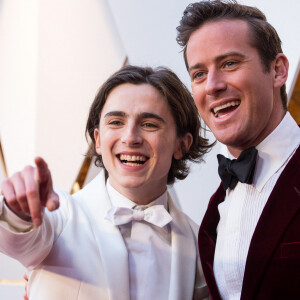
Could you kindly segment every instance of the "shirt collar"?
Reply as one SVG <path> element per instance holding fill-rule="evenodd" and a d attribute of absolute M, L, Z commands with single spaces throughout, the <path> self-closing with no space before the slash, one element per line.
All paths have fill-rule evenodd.
<path fill-rule="evenodd" d="M 260 192 L 264 186 L 274 173 L 278 171 L 291 156 L 300 144 L 300 129 L 295 121 L 292 117 L 288 111 L 280 123 L 260 144 L 256 146 L 258 153 L 253 181 L 253 186 Z M 230 159 L 234 158 L 227 149 L 227 155 Z"/>
<path fill-rule="evenodd" d="M 107 192 L 112 204 L 112 206 L 117 207 L 123 207 L 132 208 L 137 205 L 137 204 L 124 196 L 111 186 L 111 185 L 108 178 L 107 182 L 106 183 Z M 164 206 L 168 212 L 167 199 L 168 201 L 167 191 L 167 189 L 163 194 L 147 205 L 144 206 L 149 207 L 155 205 L 164 205 Z"/>
<path fill-rule="evenodd" d="M 256 147 L 258 151 L 258 157 L 253 181 L 253 185 L 260 191 L 273 174 L 277 172 L 291 156 L 300 144 L 300 129 L 295 121 L 291 116 L 288 111 L 285 116 L 279 125 L 275 128 L 273 132 L 268 136 Z"/>

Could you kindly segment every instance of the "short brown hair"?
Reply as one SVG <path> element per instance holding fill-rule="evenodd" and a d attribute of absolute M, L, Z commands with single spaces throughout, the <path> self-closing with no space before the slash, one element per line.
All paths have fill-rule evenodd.
<path fill-rule="evenodd" d="M 194 32 L 207 22 L 213 21 L 238 19 L 246 21 L 252 34 L 250 40 L 251 45 L 257 50 L 264 68 L 267 73 L 270 69 L 271 62 L 275 59 L 277 54 L 282 52 L 281 41 L 274 27 L 269 24 L 264 14 L 258 9 L 254 7 L 239 4 L 234 0 L 223 1 L 221 0 L 215 0 L 211 1 L 201 1 L 188 5 L 183 14 L 180 24 L 177 28 L 177 41 L 183 48 L 184 56 L 186 67 L 188 68 L 186 53 L 187 44 L 192 33 Z M 286 87 L 285 84 L 281 87 L 281 98 L 284 109 L 287 110 L 287 100 Z"/>
<path fill-rule="evenodd" d="M 199 162 L 203 160 L 203 155 L 214 145 L 208 143 L 208 140 L 200 135 L 200 117 L 191 95 L 187 88 L 173 72 L 166 68 L 161 67 L 154 69 L 147 67 L 125 66 L 111 76 L 102 86 L 96 96 L 91 106 L 86 127 L 86 134 L 91 138 L 93 145 L 92 151 L 88 156 L 96 156 L 95 164 L 100 167 L 104 167 L 102 157 L 96 153 L 95 147 L 94 130 L 99 127 L 100 118 L 101 112 L 108 97 L 110 92 L 116 87 L 122 84 L 128 83 L 135 84 L 149 84 L 159 91 L 167 101 L 176 124 L 177 134 L 180 138 L 188 132 L 192 134 L 193 138 L 192 144 L 189 150 L 183 149 L 183 158 L 180 160 L 172 159 L 172 163 L 168 175 L 168 184 L 174 183 L 175 179 L 184 179 L 188 174 L 189 168 L 187 165 L 187 161 Z"/>

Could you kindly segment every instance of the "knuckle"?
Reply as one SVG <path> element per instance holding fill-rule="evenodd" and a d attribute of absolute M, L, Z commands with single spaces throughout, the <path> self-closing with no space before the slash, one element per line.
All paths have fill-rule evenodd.
<path fill-rule="evenodd" d="M 22 194 L 17 195 L 17 199 L 19 203 L 23 203 L 27 202 L 27 195 L 24 193 L 20 193 Z"/>
<path fill-rule="evenodd" d="M 19 205 L 16 199 L 17 198 L 13 198 L 9 197 L 10 198 L 5 198 L 6 204 L 11 208 L 15 210 L 19 210 Z"/>
<path fill-rule="evenodd" d="M 5 179 L 1 182 L 1 190 L 3 191 L 4 190 L 6 186 L 10 185 L 10 179 L 7 178 Z"/>
<path fill-rule="evenodd" d="M 1 186 L 1 187 L 6 186 L 11 186 L 12 185 L 12 181 L 11 178 L 6 178 L 2 181 Z"/>
<path fill-rule="evenodd" d="M 22 176 L 21 172 L 17 172 L 15 173 L 11 176 L 12 181 L 13 180 L 19 180 L 17 179 L 22 178 Z"/>
<path fill-rule="evenodd" d="M 33 169 L 35 169 L 33 168 L 35 167 L 28 165 L 24 167 L 24 171 L 31 171 Z"/>
<path fill-rule="evenodd" d="M 34 170 L 35 168 L 32 166 L 29 165 L 25 166 L 22 173 L 25 174 L 31 174 Z"/>
<path fill-rule="evenodd" d="M 6 203 L 10 205 L 14 205 L 17 204 L 17 199 L 14 197 L 9 196 L 5 197 L 5 199 Z"/>
<path fill-rule="evenodd" d="M 10 179 L 8 178 L 6 178 L 2 181 L 1 186 L 4 185 L 9 184 L 10 183 Z"/>
<path fill-rule="evenodd" d="M 30 189 L 26 191 L 26 196 L 29 198 L 33 198 L 38 196 L 36 195 L 38 195 L 36 190 L 34 189 Z"/>

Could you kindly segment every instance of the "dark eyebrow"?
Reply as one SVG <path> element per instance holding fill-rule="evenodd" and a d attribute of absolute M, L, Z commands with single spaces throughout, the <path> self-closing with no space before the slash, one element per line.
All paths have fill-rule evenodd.
<path fill-rule="evenodd" d="M 243 59 L 247 57 L 243 54 L 239 52 L 228 52 L 214 58 L 214 61 L 217 62 L 221 61 L 227 58 L 228 57 L 232 57 L 232 56 L 241 58 Z M 188 72 L 190 73 L 192 70 L 197 69 L 204 68 L 205 66 L 205 64 L 203 63 L 198 63 L 194 65 L 190 67 L 189 66 Z"/>
<path fill-rule="evenodd" d="M 107 113 L 104 115 L 104 119 L 105 118 L 112 116 L 126 117 L 128 116 L 125 112 L 121 111 L 111 111 Z"/>
<path fill-rule="evenodd" d="M 221 61 L 229 57 L 238 57 L 242 59 L 244 59 L 246 56 L 243 54 L 239 52 L 230 52 L 226 53 L 215 58 L 215 61 Z"/>
<path fill-rule="evenodd" d="M 148 118 L 155 119 L 161 122 L 166 123 L 164 119 L 158 115 L 153 113 L 145 112 L 139 114 L 139 118 L 142 119 Z M 104 118 L 111 117 L 111 116 L 124 117 L 125 119 L 129 115 L 122 111 L 110 111 L 104 115 Z"/>
<path fill-rule="evenodd" d="M 142 119 L 149 118 L 155 119 L 161 122 L 166 123 L 164 119 L 158 115 L 153 113 L 145 112 L 142 113 L 138 116 Z"/>
<path fill-rule="evenodd" d="M 188 68 L 188 71 L 189 73 L 195 69 L 200 69 L 204 67 L 204 64 L 198 63 Z"/>

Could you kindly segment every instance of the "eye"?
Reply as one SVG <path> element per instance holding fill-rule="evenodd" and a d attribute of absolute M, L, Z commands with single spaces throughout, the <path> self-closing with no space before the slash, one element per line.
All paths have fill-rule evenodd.
<path fill-rule="evenodd" d="M 123 124 L 124 123 L 119 120 L 112 120 L 107 123 L 107 124 L 111 126 L 116 127 L 123 125 Z"/>
<path fill-rule="evenodd" d="M 142 127 L 147 128 L 157 128 L 159 127 L 155 124 L 150 122 L 146 122 L 142 124 Z"/>
<path fill-rule="evenodd" d="M 191 81 L 195 83 L 200 83 L 205 80 L 207 72 L 198 70 L 199 71 L 195 71 L 195 73 L 192 73 L 191 76 Z"/>
<path fill-rule="evenodd" d="M 204 77 L 205 73 L 206 72 L 199 71 L 201 72 L 196 72 L 193 76 L 194 79 L 198 79 L 196 78 L 200 79 Z"/>
<path fill-rule="evenodd" d="M 231 68 L 237 65 L 239 63 L 236 61 L 230 60 L 232 61 L 227 61 L 223 64 L 225 68 Z"/>

